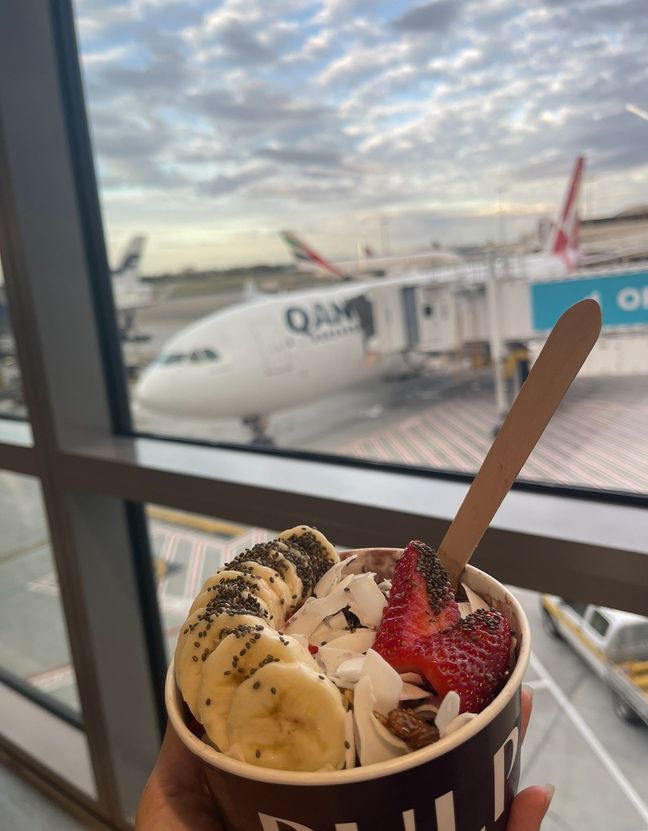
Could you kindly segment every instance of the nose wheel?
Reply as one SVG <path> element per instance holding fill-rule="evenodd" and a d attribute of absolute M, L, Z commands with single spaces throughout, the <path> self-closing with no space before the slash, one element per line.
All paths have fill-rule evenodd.
<path fill-rule="evenodd" d="M 250 429 L 252 435 L 251 440 L 251 444 L 255 446 L 266 447 L 271 447 L 275 446 L 275 442 L 267 432 L 268 421 L 266 417 L 257 415 L 258 416 L 249 416 L 242 419 L 244 425 Z"/>

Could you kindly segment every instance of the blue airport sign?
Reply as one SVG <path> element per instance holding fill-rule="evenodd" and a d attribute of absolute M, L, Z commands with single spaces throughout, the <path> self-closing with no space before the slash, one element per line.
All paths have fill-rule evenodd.
<path fill-rule="evenodd" d="M 546 282 L 531 283 L 531 299 L 533 327 L 537 331 L 545 331 L 551 329 L 563 312 L 574 303 L 586 298 L 594 298 L 601 305 L 603 326 L 623 326 L 648 325 L 648 272 L 637 272 L 596 277 Z"/>

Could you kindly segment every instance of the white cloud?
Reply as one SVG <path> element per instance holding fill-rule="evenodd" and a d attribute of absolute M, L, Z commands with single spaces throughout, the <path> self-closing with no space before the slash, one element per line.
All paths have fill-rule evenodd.
<path fill-rule="evenodd" d="M 398 0 L 208 0 L 78 0 L 78 18 L 96 147 L 99 153 L 103 201 L 110 224 L 166 239 L 172 226 L 183 246 L 165 250 L 166 258 L 189 256 L 189 240 L 205 240 L 205 227 L 226 226 L 225 239 L 239 239 L 244 228 L 251 243 L 222 257 L 282 257 L 282 248 L 252 229 L 314 224 L 344 240 L 377 212 L 395 215 L 403 238 L 424 232 L 426 213 L 449 237 L 476 234 L 479 217 L 490 217 L 495 181 L 509 184 L 510 210 L 526 220 L 557 198 L 574 155 L 585 150 L 611 211 L 645 200 L 646 124 L 623 110 L 626 101 L 647 104 L 648 58 L 644 46 L 648 23 L 639 1 L 478 0 L 434 1 Z M 216 249 L 196 242 L 196 263 Z M 146 261 L 156 262 L 152 245 Z M 462 227 L 456 217 L 470 217 Z"/>

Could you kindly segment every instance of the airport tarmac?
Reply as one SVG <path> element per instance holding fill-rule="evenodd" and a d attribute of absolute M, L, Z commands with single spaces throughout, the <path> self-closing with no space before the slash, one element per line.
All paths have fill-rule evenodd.
<path fill-rule="evenodd" d="M 544 827 L 549 831 L 648 831 L 648 727 L 625 724 L 614 714 L 608 689 L 565 643 L 546 634 L 542 628 L 538 594 L 520 589 L 514 590 L 529 617 L 533 639 L 533 655 L 526 679 L 534 691 L 534 714 L 523 748 L 522 785 L 553 783 L 558 787 Z M 71 706 L 78 707 L 73 671 L 69 660 L 55 574 L 49 551 L 38 493 L 33 482 L 3 473 L 0 477 L 1 528 L 0 571 L 0 630 L 3 634 L 0 650 L 0 665 L 28 680 L 34 686 Z M 191 601 L 205 578 L 238 552 L 272 535 L 267 531 L 151 507 L 149 517 L 152 546 L 155 557 L 161 615 L 169 654 Z"/>

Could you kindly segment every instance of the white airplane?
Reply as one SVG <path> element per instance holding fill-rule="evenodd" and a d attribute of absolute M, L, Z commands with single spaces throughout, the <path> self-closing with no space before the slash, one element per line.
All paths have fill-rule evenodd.
<path fill-rule="evenodd" d="M 135 315 L 138 310 L 151 304 L 153 297 L 153 288 L 151 284 L 143 282 L 139 275 L 139 266 L 146 238 L 142 236 L 135 236 L 130 240 L 118 265 L 111 273 L 114 299 L 117 312 L 120 331 L 123 339 L 127 340 L 135 337 Z"/>
<path fill-rule="evenodd" d="M 313 272 L 325 277 L 347 280 L 360 276 L 383 275 L 398 272 L 427 269 L 459 263 L 462 258 L 454 252 L 441 249 L 432 249 L 428 251 L 401 255 L 377 256 L 368 245 L 360 246 L 357 260 L 335 261 L 329 260 L 320 254 L 291 231 L 281 231 L 280 235 L 288 247 L 298 270 Z"/>
<path fill-rule="evenodd" d="M 145 410 L 172 417 L 203 419 L 240 418 L 251 428 L 256 441 L 268 440 L 264 433 L 267 414 L 300 405 L 376 375 L 381 369 L 381 359 L 389 351 L 376 344 L 376 326 L 389 328 L 400 314 L 393 304 L 401 302 L 402 291 L 434 285 L 487 283 L 491 265 L 483 262 L 380 280 L 374 279 L 275 295 L 261 295 L 198 320 L 172 338 L 142 374 L 135 392 L 135 400 Z M 576 162 L 559 216 L 544 252 L 520 258 L 515 265 L 521 277 L 528 279 L 551 279 L 574 271 L 578 258 L 578 225 L 577 204 L 584 163 L 581 157 Z M 511 276 L 510 264 L 500 260 L 493 263 L 499 273 Z M 391 354 L 406 354 L 411 347 L 405 343 Z M 429 305 L 420 313 L 431 314 Z"/>

